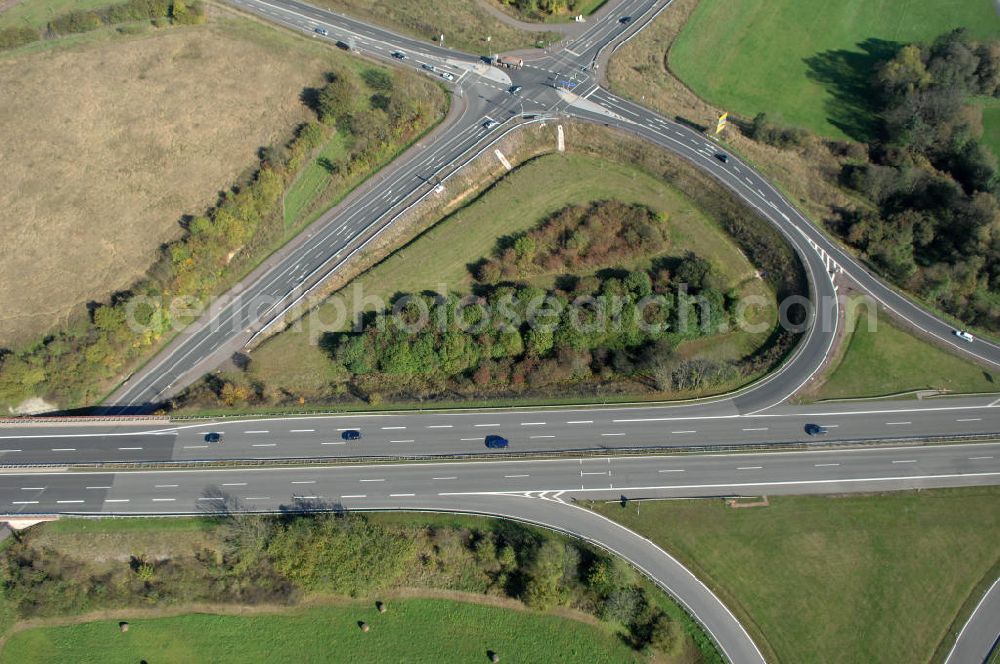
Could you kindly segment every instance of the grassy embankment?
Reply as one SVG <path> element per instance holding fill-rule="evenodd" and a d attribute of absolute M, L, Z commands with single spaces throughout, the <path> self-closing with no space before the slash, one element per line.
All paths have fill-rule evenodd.
<path fill-rule="evenodd" d="M 623 509 L 618 503 L 595 505 L 596 510 L 647 536 L 678 557 L 714 589 L 750 631 L 770 662 L 927 662 L 943 642 L 948 644 L 985 588 L 981 582 L 994 579 L 1000 566 L 1000 490 L 997 486 L 859 496 L 771 497 L 769 507 L 731 509 L 719 501 L 675 501 L 643 503 L 639 511 L 634 503 Z"/>
<path fill-rule="evenodd" d="M 722 0 L 701 0 L 671 51 L 669 64 L 679 77 L 704 99 L 750 118 L 760 111 L 825 136 L 860 138 L 867 123 L 863 116 L 869 107 L 859 80 L 871 74 L 874 63 L 903 43 L 930 40 L 952 28 L 965 27 L 978 37 L 996 37 L 1000 32 L 1000 21 L 991 2 L 915 0 L 902 5 L 892 0 L 850 0 L 832 3 L 819 0 L 745 0 L 736 4 Z"/>
<path fill-rule="evenodd" d="M 754 278 L 754 268 L 721 229 L 678 191 L 634 168 L 576 154 L 543 156 L 511 173 L 473 203 L 445 219 L 388 258 L 333 298 L 340 303 L 327 302 L 291 329 L 270 340 L 253 354 L 252 377 L 288 391 L 312 396 L 337 378 L 332 361 L 318 343 L 323 332 L 350 329 L 354 287 L 362 290 L 364 296 L 387 299 L 397 292 L 447 289 L 453 292 L 467 292 L 473 283 L 467 265 L 489 254 L 498 238 L 532 227 L 547 215 L 567 205 L 612 198 L 646 205 L 667 213 L 671 244 L 669 255 L 681 256 L 689 250 L 709 260 L 726 282 L 724 288 L 739 287 L 745 295 L 763 295 L 773 302 L 773 296 L 760 280 Z M 718 359 L 739 359 L 755 349 L 768 335 L 740 331 L 680 345 L 678 353 Z M 752 315 L 752 320 L 774 320 L 773 304 Z M 551 286 L 555 273 L 532 280 L 539 286 Z M 349 315 L 338 316 L 338 306 Z"/>
<path fill-rule="evenodd" d="M 867 310 L 863 305 L 851 308 L 847 322 L 848 330 L 841 356 L 835 363 L 824 382 L 804 395 L 804 400 L 832 399 L 858 397 L 875 397 L 925 389 L 962 393 L 994 392 L 1000 390 L 1000 376 L 922 339 L 896 325 L 884 315 L 879 315 L 874 326 L 869 324 Z"/>

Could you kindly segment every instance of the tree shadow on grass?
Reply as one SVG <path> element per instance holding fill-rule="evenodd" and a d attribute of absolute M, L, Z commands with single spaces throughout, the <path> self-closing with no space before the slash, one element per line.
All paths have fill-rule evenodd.
<path fill-rule="evenodd" d="M 826 103 L 827 120 L 853 139 L 862 142 L 872 142 L 877 138 L 879 130 L 877 99 L 873 93 L 872 79 L 879 63 L 892 58 L 903 47 L 903 43 L 871 38 L 855 44 L 859 50 L 847 50 L 843 49 L 826 51 L 804 59 L 808 69 L 807 77 L 824 86 L 831 97 Z"/>

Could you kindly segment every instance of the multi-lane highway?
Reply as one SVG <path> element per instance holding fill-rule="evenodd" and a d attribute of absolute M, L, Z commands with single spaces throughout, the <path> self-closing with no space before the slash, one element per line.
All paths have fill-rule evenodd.
<path fill-rule="evenodd" d="M 260 459 L 410 458 L 444 456 L 549 454 L 570 451 L 596 452 L 632 449 L 738 447 L 780 443 L 823 444 L 858 441 L 900 441 L 931 437 L 979 437 L 1000 434 L 1000 408 L 993 397 L 882 402 L 854 402 L 778 407 L 756 415 L 743 415 L 714 403 L 670 409 L 661 406 L 440 412 L 366 413 L 312 417 L 200 420 L 192 422 L 61 425 L 41 423 L 0 426 L 0 463 L 9 465 L 42 464 L 64 465 L 103 462 L 181 462 Z M 511 444 L 506 450 L 494 451 L 484 448 L 485 435 L 502 435 Z M 825 427 L 826 434 L 810 435 L 804 430 L 809 423 Z M 345 440 L 344 431 L 359 431 L 361 439 Z M 207 434 L 220 434 L 222 442 L 208 442 Z"/>

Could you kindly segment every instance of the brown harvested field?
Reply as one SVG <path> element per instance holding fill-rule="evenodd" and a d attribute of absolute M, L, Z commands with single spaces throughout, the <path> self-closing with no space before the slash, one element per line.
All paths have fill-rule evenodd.
<path fill-rule="evenodd" d="M 0 346 L 35 336 L 84 311 L 83 304 L 129 286 L 148 269 L 160 244 L 179 235 L 181 215 L 201 212 L 256 162 L 257 148 L 288 137 L 296 124 L 310 115 L 299 99 L 302 88 L 322 83 L 322 76 L 342 54 L 247 19 L 227 14 L 213 17 L 207 25 L 146 31 L 138 36 L 98 34 L 78 42 L 8 54 L 0 59 L 0 136 L 4 137 L 0 154 L 0 298 Z"/>

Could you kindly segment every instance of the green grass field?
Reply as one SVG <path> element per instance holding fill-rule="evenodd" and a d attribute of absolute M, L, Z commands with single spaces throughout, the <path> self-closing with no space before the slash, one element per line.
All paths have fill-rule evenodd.
<path fill-rule="evenodd" d="M 963 393 L 988 392 L 1000 391 L 1000 374 L 989 372 L 974 363 L 961 358 L 896 326 L 886 316 L 878 316 L 874 330 L 868 323 L 866 309 L 859 307 L 859 312 L 842 358 L 832 371 L 828 379 L 810 398 L 821 399 L 880 396 L 921 389 L 935 389 Z"/>
<path fill-rule="evenodd" d="M 668 185 L 632 167 L 575 154 L 544 156 L 528 163 L 500 181 L 476 201 L 446 218 L 358 279 L 304 319 L 303 323 L 273 338 L 253 353 L 253 373 L 267 384 L 316 391 L 336 377 L 330 360 L 316 342 L 323 330 L 341 331 L 351 326 L 355 287 L 361 289 L 365 298 L 388 298 L 398 292 L 418 292 L 425 289 L 467 292 L 473 282 L 467 266 L 490 252 L 499 237 L 532 227 L 549 214 L 569 205 L 610 198 L 643 204 L 668 213 L 671 232 L 670 255 L 683 255 L 688 249 L 711 261 L 728 286 L 742 285 L 745 293 L 771 296 L 761 281 L 753 278 L 754 268 L 727 235 L 683 196 Z M 725 336 L 710 352 L 717 356 L 741 357 L 757 346 L 767 335 L 736 332 Z M 712 340 L 696 340 L 702 352 Z M 772 320 L 773 309 L 758 314 Z M 340 305 L 348 316 L 338 316 Z M 440 251 L 441 246 L 449 247 L 447 254 Z"/>
<path fill-rule="evenodd" d="M 1000 20 L 989 0 L 913 0 L 903 3 L 893 0 L 744 0 L 735 3 L 724 0 L 701 0 L 670 53 L 670 65 L 676 74 L 707 101 L 750 118 L 759 111 L 826 136 L 864 138 L 869 130 L 869 111 L 865 87 L 875 61 L 901 43 L 930 39 L 955 27 L 967 27 L 978 37 L 1000 37 Z"/>
<path fill-rule="evenodd" d="M 982 114 L 983 134 L 981 140 L 992 152 L 1000 161 L 1000 105 L 994 102 L 982 109 Z"/>
<path fill-rule="evenodd" d="M 229 616 L 198 614 L 167 618 L 131 620 L 125 610 L 119 619 L 130 621 L 129 632 L 119 633 L 117 618 L 67 626 L 38 628 L 14 633 L 0 655 L 4 661 L 22 664 L 63 661 L 100 664 L 148 662 L 288 662 L 425 663 L 430 664 L 488 662 L 488 651 L 496 651 L 505 663 L 567 662 L 618 663 L 645 661 L 608 629 L 552 615 L 443 600 L 408 599 L 390 602 L 388 611 L 381 615 L 370 603 L 312 609 L 285 615 Z M 359 620 L 371 625 L 368 634 L 359 629 Z"/>
<path fill-rule="evenodd" d="M 859 496 L 771 497 L 769 507 L 733 509 L 716 500 L 650 502 L 623 508 L 617 503 L 596 505 L 596 510 L 647 536 L 678 557 L 717 592 L 751 632 L 769 662 L 889 663 L 929 661 L 962 607 L 984 577 L 1000 563 L 1000 486 Z"/>

